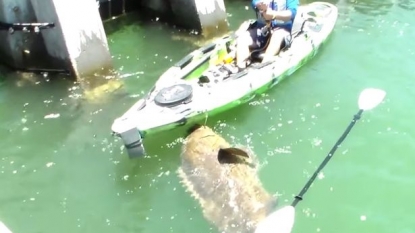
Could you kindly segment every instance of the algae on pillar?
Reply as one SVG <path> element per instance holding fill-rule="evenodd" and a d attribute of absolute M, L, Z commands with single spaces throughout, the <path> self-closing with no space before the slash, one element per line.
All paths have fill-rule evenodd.
<path fill-rule="evenodd" d="M 217 36 L 221 36 L 229 31 L 229 27 L 227 19 L 227 15 L 225 7 L 224 0 L 169 0 L 173 12 L 176 19 L 175 22 L 180 26 L 191 29 L 197 30 L 202 32 L 202 36 L 206 38 L 212 38 Z"/>

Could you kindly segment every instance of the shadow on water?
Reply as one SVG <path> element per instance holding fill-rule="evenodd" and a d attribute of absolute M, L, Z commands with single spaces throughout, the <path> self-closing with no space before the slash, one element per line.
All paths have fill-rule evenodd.
<path fill-rule="evenodd" d="M 53 145 L 57 145 L 63 142 L 70 133 L 74 122 L 82 113 L 77 102 L 67 98 L 70 94 L 68 88 L 72 82 L 62 77 L 44 77 L 40 75 L 25 73 L 16 73 L 13 75 L 9 75 L 3 84 L 1 92 L 4 96 L 5 101 L 2 106 L 2 126 L 8 134 L 13 134 L 13 136 L 1 135 L 6 139 L 1 142 L 3 145 L 7 144 L 19 147 L 23 144 L 30 144 L 34 143 L 39 146 L 45 144 L 39 148 L 45 149 Z M 57 122 L 52 120 L 47 120 L 58 117 L 66 123 L 66 130 L 62 131 L 55 131 Z M 44 140 L 53 134 L 54 140 Z M 70 114 L 63 114 L 59 115 L 59 112 L 65 112 Z M 23 149 L 28 149 L 31 147 L 23 147 Z M 12 140 L 19 138 L 17 141 Z"/>
<path fill-rule="evenodd" d="M 161 30 L 159 34 L 163 34 L 163 36 L 167 36 L 177 41 L 189 41 L 194 42 L 197 46 L 199 40 L 203 39 L 203 37 L 197 33 L 191 30 L 180 28 L 175 25 L 170 23 L 167 19 L 160 16 L 151 12 L 131 12 L 104 23 L 104 28 L 108 37 L 118 32 L 120 28 L 126 27 L 134 25 L 134 28 L 138 28 L 142 31 L 148 30 L 154 33 L 156 29 Z M 147 41 L 142 37 L 136 43 L 140 44 Z"/>
<path fill-rule="evenodd" d="M 154 18 L 150 18 L 137 13 L 138 12 L 133 12 L 118 17 L 109 21 L 104 22 L 104 28 L 107 35 L 107 36 L 111 36 L 112 35 L 120 30 L 120 28 L 123 28 L 127 26 L 134 25 L 138 26 L 140 28 L 144 28 L 146 27 L 151 28 L 155 26 L 157 26 L 164 30 L 166 30 L 170 31 L 167 23 L 162 23 L 158 21 L 158 20 Z"/>
<path fill-rule="evenodd" d="M 20 208 L 12 208 L 10 207 L 25 200 L 35 188 L 43 188 L 43 195 L 49 195 L 50 189 L 59 189 L 61 186 L 50 187 L 49 179 L 45 179 L 43 175 L 50 176 L 50 172 L 45 165 L 58 156 L 61 148 L 65 146 L 65 142 L 77 126 L 77 121 L 84 113 L 83 109 L 78 108 L 76 103 L 66 97 L 71 94 L 69 88 L 71 81 L 56 77 L 49 79 L 38 75 L 23 73 L 5 73 L 7 77 L 0 90 L 2 96 L 0 103 L 1 112 L 0 117 L 0 135 L 2 139 L 0 143 L 1 153 L 0 169 L 3 176 L 1 186 L 10 188 L 3 189 L 0 195 L 1 209 L 14 209 L 9 214 L 22 216 L 17 212 L 24 211 L 36 213 L 31 205 Z M 52 174 L 57 175 L 53 170 Z"/>

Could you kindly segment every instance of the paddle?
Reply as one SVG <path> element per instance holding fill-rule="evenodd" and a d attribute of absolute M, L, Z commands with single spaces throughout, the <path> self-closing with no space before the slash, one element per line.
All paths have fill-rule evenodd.
<path fill-rule="evenodd" d="M 8 228 L 6 226 L 1 220 L 0 223 L 0 233 L 12 233 L 12 231 Z"/>
<path fill-rule="evenodd" d="M 359 120 L 363 112 L 374 108 L 382 102 L 386 94 L 383 90 L 371 88 L 367 88 L 361 92 L 359 98 L 358 102 L 359 110 L 347 128 L 330 151 L 326 157 L 308 181 L 305 185 L 301 191 L 295 198 L 292 204 L 284 207 L 274 212 L 258 224 L 255 233 L 290 233 L 294 224 L 295 214 L 295 207 L 303 198 L 303 196 L 307 191 L 319 173 L 329 161 L 333 156 L 335 152 L 340 145 L 347 136 L 355 124 L 357 120 Z"/>

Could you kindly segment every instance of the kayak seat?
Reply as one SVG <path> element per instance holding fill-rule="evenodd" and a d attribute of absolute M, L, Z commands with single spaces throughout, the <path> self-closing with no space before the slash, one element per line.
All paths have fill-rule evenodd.
<path fill-rule="evenodd" d="M 297 12 L 297 14 L 294 20 L 292 29 L 291 30 L 291 34 L 293 39 L 301 34 L 305 32 L 304 29 L 306 22 L 311 22 L 315 24 L 317 23 L 316 18 L 317 16 L 315 12 L 313 11 L 309 11 L 308 9 L 304 9 L 304 7 L 301 11 Z M 308 27 L 308 29 L 314 29 L 309 27 Z"/>
<path fill-rule="evenodd" d="M 315 19 L 307 12 L 308 17 L 306 17 L 303 9 L 303 12 L 298 12 L 293 22 L 293 25 L 291 30 L 290 35 L 287 36 L 281 45 L 280 51 L 285 50 L 286 50 L 291 46 L 293 39 L 294 39 L 298 36 L 304 32 L 304 26 L 307 21 L 315 22 Z M 261 62 L 264 56 L 265 51 L 265 47 L 263 50 L 259 51 L 254 51 L 251 55 L 251 60 Z"/>

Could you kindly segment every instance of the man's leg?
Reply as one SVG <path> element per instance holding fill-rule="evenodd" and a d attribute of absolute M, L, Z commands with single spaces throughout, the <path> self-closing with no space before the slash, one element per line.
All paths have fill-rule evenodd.
<path fill-rule="evenodd" d="M 282 42 L 284 41 L 285 37 L 289 35 L 289 32 L 286 30 L 282 28 L 277 28 L 272 32 L 270 40 L 268 45 L 264 54 L 264 59 L 263 57 L 262 63 L 270 61 L 276 54 L 278 54 L 281 48 Z"/>
<path fill-rule="evenodd" d="M 240 68 L 245 68 L 246 66 L 246 60 L 249 58 L 250 54 L 250 49 L 260 46 L 259 45 L 257 33 L 258 29 L 257 28 L 253 28 L 249 30 L 244 32 L 239 36 L 237 40 L 236 51 L 236 65 Z"/>

